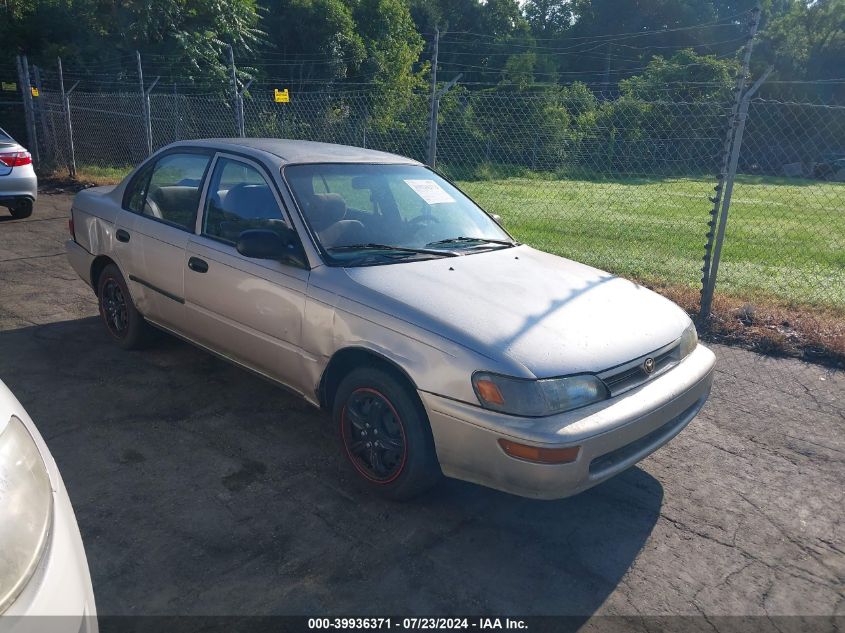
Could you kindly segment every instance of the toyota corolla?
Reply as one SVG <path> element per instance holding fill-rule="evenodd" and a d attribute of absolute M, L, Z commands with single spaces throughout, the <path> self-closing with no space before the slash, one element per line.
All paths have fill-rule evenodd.
<path fill-rule="evenodd" d="M 175 143 L 158 151 L 116 186 L 81 191 L 73 203 L 67 254 L 77 273 L 96 291 L 103 321 L 114 342 L 128 349 L 144 345 L 150 325 L 174 334 L 291 389 L 332 415 L 344 456 L 363 482 L 387 496 L 406 499 L 430 487 L 444 474 L 524 496 L 555 499 L 580 492 L 638 462 L 679 433 L 701 409 L 710 390 L 715 356 L 698 342 L 694 325 L 679 307 L 642 286 L 591 267 L 521 245 L 493 218 L 445 178 L 412 159 L 371 150 L 310 142 L 267 139 L 222 139 Z"/>

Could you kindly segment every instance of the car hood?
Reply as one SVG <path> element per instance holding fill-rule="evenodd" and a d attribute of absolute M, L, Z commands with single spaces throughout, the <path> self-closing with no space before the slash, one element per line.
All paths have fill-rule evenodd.
<path fill-rule="evenodd" d="M 677 339 L 691 320 L 678 306 L 644 287 L 582 264 L 523 246 L 458 257 L 344 269 L 357 291 L 351 298 L 451 340 L 509 367 L 516 363 L 533 376 L 541 378 L 581 372 L 598 372 L 645 355 Z"/>

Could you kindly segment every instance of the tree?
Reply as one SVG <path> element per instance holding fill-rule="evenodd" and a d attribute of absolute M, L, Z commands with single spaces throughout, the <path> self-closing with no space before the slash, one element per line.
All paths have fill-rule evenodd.
<path fill-rule="evenodd" d="M 676 53 L 668 59 L 657 56 L 650 61 L 642 74 L 619 81 L 619 87 L 623 96 L 632 97 L 642 100 L 665 100 L 669 95 L 673 99 L 686 102 L 717 101 L 729 98 L 738 70 L 738 64 L 736 60 L 718 58 L 712 55 L 699 55 L 689 48 Z"/>
<path fill-rule="evenodd" d="M 367 56 L 366 44 L 358 31 L 350 6 L 341 0 L 263 0 L 263 16 L 260 24 L 267 34 L 268 56 L 279 61 L 268 63 L 267 68 L 270 73 L 301 91 L 312 84 L 328 83 L 349 78 L 355 78 Z"/>
<path fill-rule="evenodd" d="M 11 0 L 6 12 L 9 19 L 0 23 L 0 40 L 10 49 L 25 53 L 36 63 L 53 65 L 56 55 L 64 56 L 71 67 L 88 69 L 93 79 L 109 75 L 119 79 L 121 74 L 134 73 L 134 51 L 139 50 L 148 57 L 147 62 L 155 73 L 185 81 L 217 82 L 226 77 L 225 48 L 230 44 L 241 54 L 249 54 L 261 43 L 262 33 L 258 27 L 259 16 L 255 0 L 80 0 Z"/>
<path fill-rule="evenodd" d="M 538 37 L 547 38 L 560 37 L 573 26 L 575 19 L 573 0 L 528 0 L 523 7 L 524 14 L 533 34 Z"/>
<path fill-rule="evenodd" d="M 827 79 L 841 78 L 843 74 L 843 61 L 845 57 L 845 0 L 820 0 L 810 3 L 794 0 L 789 0 L 783 12 L 772 16 L 763 32 L 759 58 L 774 64 L 778 76 L 782 78 Z"/>
<path fill-rule="evenodd" d="M 520 53 L 512 55 L 508 58 L 502 71 L 502 85 L 508 86 L 509 85 L 515 86 L 520 89 L 525 89 L 532 85 L 534 80 L 534 71 L 537 60 L 535 52 L 530 51 L 525 53 Z"/>

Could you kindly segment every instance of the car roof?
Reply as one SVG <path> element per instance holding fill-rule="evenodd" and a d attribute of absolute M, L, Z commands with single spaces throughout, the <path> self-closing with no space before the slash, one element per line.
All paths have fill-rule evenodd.
<path fill-rule="evenodd" d="M 212 138 L 178 142 L 169 146 L 209 147 L 223 151 L 227 149 L 234 152 L 239 148 L 258 150 L 276 157 L 282 164 L 339 162 L 354 163 L 421 164 L 417 161 L 400 155 L 363 148 L 343 145 L 300 140 L 268 138 Z"/>

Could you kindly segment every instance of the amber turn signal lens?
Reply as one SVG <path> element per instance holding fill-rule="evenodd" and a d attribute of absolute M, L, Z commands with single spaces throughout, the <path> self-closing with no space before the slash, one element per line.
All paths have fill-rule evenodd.
<path fill-rule="evenodd" d="M 475 382 L 479 394 L 483 400 L 490 404 L 503 405 L 506 403 L 497 385 L 490 380 L 482 379 Z"/>
<path fill-rule="evenodd" d="M 580 446 L 561 448 L 542 448 L 521 444 L 505 439 L 499 439 L 498 442 L 504 452 L 510 456 L 532 462 L 546 464 L 561 464 L 574 462 L 577 458 L 580 450 Z"/>

